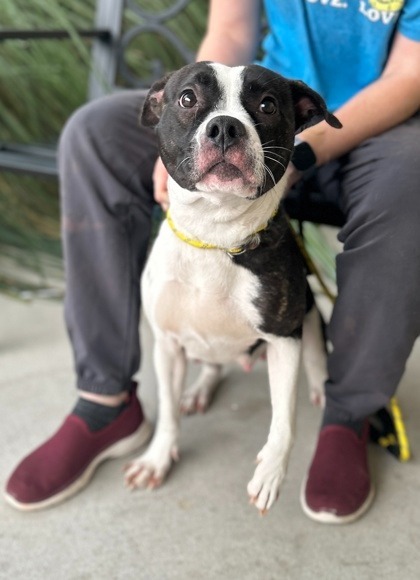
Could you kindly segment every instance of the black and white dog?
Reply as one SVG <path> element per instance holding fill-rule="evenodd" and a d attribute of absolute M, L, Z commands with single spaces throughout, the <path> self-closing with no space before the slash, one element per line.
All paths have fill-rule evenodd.
<path fill-rule="evenodd" d="M 291 81 L 257 65 L 234 67 L 202 62 L 187 66 L 157 82 L 150 90 L 140 117 L 144 125 L 156 127 L 160 154 L 169 174 L 170 216 L 164 221 L 154 245 L 142 279 L 143 306 L 155 336 L 154 358 L 159 390 L 159 415 L 154 437 L 148 449 L 126 468 L 126 483 L 130 488 L 159 486 L 178 455 L 179 421 L 180 408 L 187 412 L 205 409 L 220 378 L 221 365 L 237 359 L 246 365 L 257 345 L 266 344 L 272 408 L 272 419 L 267 442 L 258 454 L 258 465 L 247 487 L 251 500 L 262 513 L 268 510 L 276 499 L 285 473 L 292 442 L 296 385 L 303 339 L 303 357 L 311 368 L 308 377 L 312 400 L 321 401 L 325 374 L 325 355 L 318 314 L 315 308 L 308 309 L 308 291 L 304 266 L 280 203 L 286 187 L 284 174 L 292 153 L 295 133 L 315 116 L 339 127 L 339 121 L 328 112 L 321 97 L 301 82 Z M 204 366 L 197 382 L 183 393 L 187 359 L 201 360 Z"/>

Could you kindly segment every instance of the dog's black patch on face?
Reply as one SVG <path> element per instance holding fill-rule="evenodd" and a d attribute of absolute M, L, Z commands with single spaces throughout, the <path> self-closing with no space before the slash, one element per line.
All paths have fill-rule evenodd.
<path fill-rule="evenodd" d="M 233 256 L 234 263 L 248 269 L 260 279 L 260 292 L 254 303 L 262 317 L 261 331 L 279 336 L 301 338 L 303 319 L 307 310 L 308 291 L 306 277 L 306 267 L 296 242 L 287 221 L 284 211 L 281 207 L 277 214 L 270 223 L 268 228 L 259 234 L 261 241 L 260 245 L 255 249 Z"/>
<path fill-rule="evenodd" d="M 282 178 L 290 159 L 293 147 L 295 128 L 295 117 L 289 81 L 273 72 L 257 65 L 251 65 L 244 68 L 243 79 L 243 86 L 240 97 L 242 105 L 246 110 L 255 124 L 255 128 L 259 135 L 264 154 L 264 161 L 266 168 L 266 179 L 264 185 L 259 189 L 257 196 L 262 195 L 273 187 Z"/>
<path fill-rule="evenodd" d="M 165 128 L 164 135 L 158 130 L 159 151 L 163 161 L 169 172 L 177 181 L 183 187 L 190 190 L 194 189 L 195 183 L 191 180 L 192 160 L 191 149 L 194 136 L 198 126 L 207 116 L 221 98 L 221 92 L 214 69 L 208 64 L 204 62 L 188 65 L 172 75 L 166 85 L 164 97 L 164 105 L 160 123 Z M 189 104 L 187 99 L 197 99 L 196 103 L 193 107 L 183 106 L 183 95 L 188 95 L 185 104 Z M 173 107 L 177 108 L 177 114 L 173 115 Z"/>

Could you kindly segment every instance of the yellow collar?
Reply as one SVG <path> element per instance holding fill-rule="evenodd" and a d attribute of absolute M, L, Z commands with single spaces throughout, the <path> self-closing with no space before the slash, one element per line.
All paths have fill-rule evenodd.
<path fill-rule="evenodd" d="M 221 250 L 230 255 L 238 255 L 243 253 L 248 250 L 254 249 L 259 245 L 260 241 L 259 233 L 265 230 L 268 226 L 268 222 L 248 237 L 242 245 L 236 247 L 228 248 L 223 247 L 202 241 L 195 238 L 192 238 L 183 233 L 178 230 L 174 223 L 169 211 L 168 209 L 166 216 L 167 223 L 173 232 L 179 239 L 196 248 L 203 249 L 214 249 Z M 278 210 L 276 208 L 269 221 L 276 215 Z"/>

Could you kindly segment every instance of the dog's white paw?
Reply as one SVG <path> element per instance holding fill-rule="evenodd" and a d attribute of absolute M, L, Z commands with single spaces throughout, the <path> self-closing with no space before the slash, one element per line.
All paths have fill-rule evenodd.
<path fill-rule="evenodd" d="M 170 469 L 173 461 L 179 461 L 179 453 L 178 448 L 175 444 L 169 445 L 161 445 L 152 442 L 149 448 L 146 452 L 136 459 L 127 464 L 125 468 L 125 485 L 131 490 L 138 488 L 154 489 L 160 486 L 163 482 Z"/>
<path fill-rule="evenodd" d="M 326 408 L 325 407 L 325 392 L 323 386 L 317 387 L 311 386 L 309 390 L 309 394 L 310 400 L 313 405 L 322 409 Z"/>
<path fill-rule="evenodd" d="M 211 402 L 213 394 L 213 390 L 206 388 L 200 389 L 187 389 L 183 394 L 181 398 L 180 407 L 181 413 L 185 414 L 185 415 L 197 413 L 204 413 L 208 408 Z"/>
<path fill-rule="evenodd" d="M 248 483 L 247 490 L 250 497 L 250 501 L 260 512 L 262 516 L 270 509 L 279 496 L 279 490 L 285 475 L 285 462 L 282 458 L 282 454 L 278 451 L 265 445 L 258 455 L 257 458 L 258 465 L 250 482 Z"/>
<path fill-rule="evenodd" d="M 221 365 L 211 364 L 203 364 L 199 378 L 190 386 L 189 386 L 181 396 L 180 409 L 183 414 L 203 413 L 207 410 L 213 399 L 215 393 L 220 383 L 222 369 Z"/>

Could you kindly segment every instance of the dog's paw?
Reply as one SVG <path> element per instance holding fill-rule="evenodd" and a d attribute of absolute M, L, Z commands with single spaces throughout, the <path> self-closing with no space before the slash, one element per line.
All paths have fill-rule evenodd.
<path fill-rule="evenodd" d="M 124 470 L 125 474 L 124 478 L 126 487 L 131 490 L 139 488 L 148 489 L 154 489 L 160 486 L 163 482 L 170 469 L 173 462 L 179 460 L 179 454 L 177 446 L 173 445 L 164 450 L 158 450 L 156 446 L 152 446 L 142 455 L 125 466 Z"/>
<path fill-rule="evenodd" d="M 256 348 L 252 348 L 250 352 L 246 352 L 238 357 L 237 361 L 244 371 L 248 373 L 252 371 L 255 364 L 259 359 L 263 360 L 267 360 L 267 346 L 266 342 L 262 341 Z"/>
<path fill-rule="evenodd" d="M 183 394 L 181 398 L 180 405 L 180 410 L 182 414 L 186 415 L 198 413 L 204 413 L 208 408 L 212 400 L 213 392 L 206 388 L 202 389 L 187 389 Z"/>
<path fill-rule="evenodd" d="M 309 394 L 310 400 L 312 404 L 313 405 L 322 409 L 326 408 L 325 407 L 325 392 L 323 386 L 319 387 L 311 387 L 309 390 Z"/>
<path fill-rule="evenodd" d="M 188 387 L 182 395 L 180 405 L 180 410 L 183 414 L 204 413 L 210 405 L 214 397 L 216 391 L 220 384 L 222 368 L 221 365 L 211 364 L 203 364 L 199 377 L 192 385 Z"/>
<path fill-rule="evenodd" d="M 257 457 L 258 464 L 253 476 L 247 487 L 248 494 L 250 498 L 250 503 L 254 505 L 259 511 L 261 515 L 265 515 L 272 506 L 279 496 L 279 490 L 285 475 L 285 462 L 281 458 L 282 454 L 265 446 L 260 452 Z"/>

